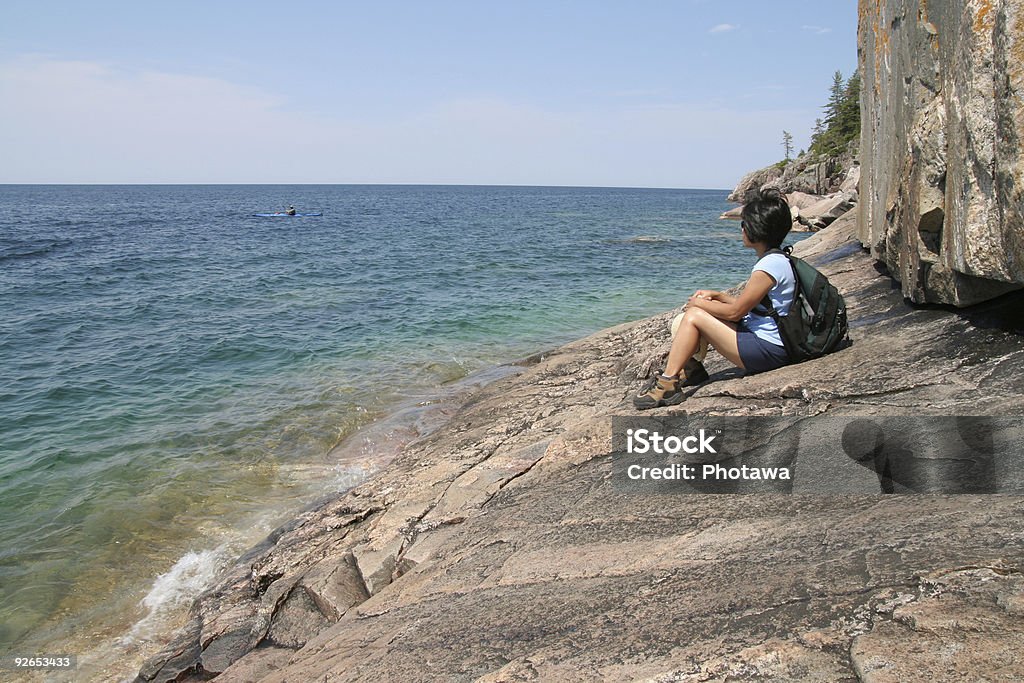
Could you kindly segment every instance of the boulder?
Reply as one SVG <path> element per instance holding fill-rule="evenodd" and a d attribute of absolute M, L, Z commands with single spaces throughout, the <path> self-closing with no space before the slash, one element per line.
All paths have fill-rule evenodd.
<path fill-rule="evenodd" d="M 787 168 L 788 173 L 784 174 L 779 186 L 786 192 L 797 192 L 820 195 L 829 191 L 830 162 L 823 162 L 806 164 L 802 168 L 797 164 L 790 164 Z"/>
<path fill-rule="evenodd" d="M 794 191 L 786 194 L 786 198 L 791 208 L 796 208 L 803 212 L 803 210 L 828 198 L 824 196 L 797 191 Z"/>
<path fill-rule="evenodd" d="M 798 231 L 810 229 L 799 222 L 803 208 L 812 206 L 829 198 L 816 195 L 812 195 L 801 192 L 793 192 L 786 195 L 786 199 L 790 206 L 792 218 L 794 222 L 793 229 Z M 744 204 L 729 210 L 721 214 L 719 218 L 727 220 L 740 220 Z"/>
<path fill-rule="evenodd" d="M 728 210 L 721 214 L 719 218 L 727 220 L 740 220 L 742 211 L 745 205 L 741 205 Z"/>
<path fill-rule="evenodd" d="M 755 192 L 763 186 L 782 176 L 783 170 L 776 164 L 748 173 L 742 178 L 732 193 L 728 196 L 727 201 L 732 202 L 746 203 Z"/>
<path fill-rule="evenodd" d="M 808 153 L 790 161 L 781 167 L 777 164 L 749 173 L 744 177 L 729 196 L 727 201 L 743 203 L 749 200 L 758 189 L 767 188 L 776 188 L 786 194 L 806 194 L 819 196 L 843 190 L 856 190 L 857 181 L 849 178 L 859 174 L 859 170 L 853 171 L 856 167 L 857 144 L 855 140 L 845 152 L 837 157 L 819 158 Z"/>
<path fill-rule="evenodd" d="M 856 192 L 845 192 L 824 198 L 813 204 L 800 210 L 800 214 L 798 218 L 799 223 L 812 230 L 819 230 L 827 226 L 852 208 L 856 200 Z"/>
<path fill-rule="evenodd" d="M 861 169 L 859 164 L 858 164 L 851 167 L 847 172 L 844 179 L 839 188 L 840 192 L 859 192 L 859 185 Z"/>

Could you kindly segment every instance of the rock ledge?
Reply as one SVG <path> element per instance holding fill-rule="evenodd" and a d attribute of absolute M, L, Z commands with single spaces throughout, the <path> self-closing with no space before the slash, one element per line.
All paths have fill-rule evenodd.
<path fill-rule="evenodd" d="M 1024 679 L 1021 640 L 1024 581 L 1021 577 L 1023 498 L 1016 496 L 884 496 L 869 487 L 857 495 L 750 495 L 644 496 L 615 489 L 609 482 L 610 416 L 634 414 L 627 399 L 668 350 L 671 312 L 619 326 L 541 355 L 517 375 L 475 391 L 446 426 L 406 448 L 379 477 L 302 515 L 236 564 L 218 587 L 196 601 L 188 628 L 140 672 L 138 681 L 256 681 L 457 680 L 461 681 L 582 680 L 712 681 L 737 680 L 901 681 L 916 676 L 939 681 Z M 1012 315 L 1023 303 L 1016 294 L 963 311 L 910 307 L 855 239 L 855 210 L 800 245 L 803 255 L 824 271 L 847 296 L 853 345 L 824 359 L 744 378 L 719 359 L 708 364 L 713 379 L 671 412 L 695 415 L 1024 415 L 1024 343 Z"/>

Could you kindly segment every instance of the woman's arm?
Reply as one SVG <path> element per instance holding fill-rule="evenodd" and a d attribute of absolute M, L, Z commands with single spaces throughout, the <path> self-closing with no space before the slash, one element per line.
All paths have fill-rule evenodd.
<path fill-rule="evenodd" d="M 759 270 L 753 272 L 751 276 L 739 297 L 728 297 L 728 301 L 717 298 L 701 297 L 696 295 L 705 290 L 701 290 L 689 299 L 687 305 L 702 309 L 707 311 L 717 318 L 728 321 L 737 322 L 759 304 L 776 283 L 774 279 L 768 273 Z M 705 294 L 722 294 L 719 292 L 705 292 Z"/>

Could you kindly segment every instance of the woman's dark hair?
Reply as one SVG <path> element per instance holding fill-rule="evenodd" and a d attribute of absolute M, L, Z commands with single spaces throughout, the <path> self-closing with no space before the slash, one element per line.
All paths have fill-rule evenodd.
<path fill-rule="evenodd" d="M 762 242 L 770 248 L 779 248 L 792 226 L 792 215 L 788 204 L 783 194 L 777 188 L 769 188 L 758 191 L 754 199 L 748 202 L 743 208 L 741 215 L 743 229 L 751 242 Z"/>

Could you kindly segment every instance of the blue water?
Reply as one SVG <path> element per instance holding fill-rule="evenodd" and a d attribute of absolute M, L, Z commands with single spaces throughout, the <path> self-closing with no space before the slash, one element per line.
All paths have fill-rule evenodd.
<path fill-rule="evenodd" d="M 745 279 L 753 257 L 740 243 L 738 224 L 716 220 L 727 207 L 724 191 L 555 188 L 396 186 L 0 186 L 0 650 L 32 650 L 89 630 L 105 637 L 146 614 L 139 602 L 160 575 L 186 554 L 205 552 L 265 509 L 279 515 L 299 507 L 325 486 L 325 456 L 339 441 L 402 401 L 472 373 L 625 321 L 675 307 L 696 287 L 726 287 Z M 291 205 L 323 217 L 255 218 L 252 214 Z"/>

